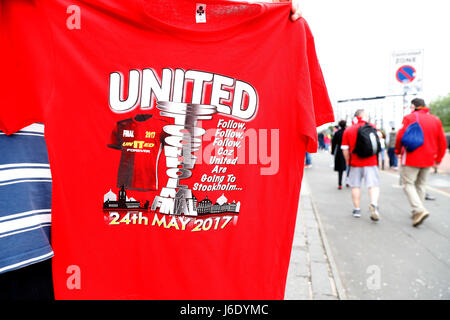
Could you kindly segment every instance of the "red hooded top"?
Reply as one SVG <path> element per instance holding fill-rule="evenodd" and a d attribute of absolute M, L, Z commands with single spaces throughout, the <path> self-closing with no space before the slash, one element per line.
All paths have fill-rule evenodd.
<path fill-rule="evenodd" d="M 429 113 L 429 108 L 422 108 L 424 109 L 417 110 L 404 117 L 402 127 L 397 134 L 396 143 L 396 154 L 402 154 L 402 165 L 417 167 L 432 167 L 436 161 L 436 163 L 440 163 L 445 154 L 446 148 L 446 140 L 442 124 L 439 118 Z M 407 152 L 400 142 L 406 129 L 410 124 L 416 122 L 416 113 L 418 116 L 419 122 L 424 134 L 424 144 L 412 152 Z"/>

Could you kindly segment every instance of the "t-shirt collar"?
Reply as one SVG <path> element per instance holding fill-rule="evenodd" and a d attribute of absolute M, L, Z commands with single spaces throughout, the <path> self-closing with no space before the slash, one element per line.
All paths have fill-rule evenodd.
<path fill-rule="evenodd" d="M 426 107 L 422 107 L 424 108 L 416 109 L 415 108 L 414 112 L 429 113 L 430 111 L 430 109 Z"/>
<path fill-rule="evenodd" d="M 357 122 L 358 124 L 362 123 L 366 123 L 367 121 L 362 118 L 363 117 L 357 116 L 356 115 Z"/>
<path fill-rule="evenodd" d="M 212 29 L 213 27 L 209 30 L 197 30 L 172 24 L 167 17 L 159 17 L 153 14 L 152 9 L 152 5 L 158 1 L 168 1 L 166 0 L 140 0 L 141 10 L 144 19 L 144 23 L 160 31 L 173 36 L 187 40 L 202 42 L 207 42 L 224 40 L 238 34 L 241 30 L 243 25 L 247 24 L 263 14 L 267 8 L 265 3 L 238 3 L 240 2 L 234 3 L 230 1 L 222 0 L 204 0 L 198 1 L 207 5 L 210 4 L 239 5 L 254 6 L 258 6 L 259 10 L 256 14 L 245 16 L 239 22 L 223 28 Z M 186 3 L 179 0 L 172 0 L 170 1 L 180 2 L 180 6 Z M 191 2 L 195 4 L 195 0 Z"/>

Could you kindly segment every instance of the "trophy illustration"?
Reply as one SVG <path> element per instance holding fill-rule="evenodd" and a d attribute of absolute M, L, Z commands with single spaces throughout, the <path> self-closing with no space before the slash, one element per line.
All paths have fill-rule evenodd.
<path fill-rule="evenodd" d="M 163 129 L 166 134 L 164 150 L 165 153 L 168 179 L 166 186 L 161 189 L 160 195 L 155 197 L 151 208 L 154 212 L 158 208 L 160 213 L 175 215 L 197 216 L 197 212 L 191 189 L 186 185 L 182 185 L 182 180 L 191 177 L 194 166 L 197 158 L 193 153 L 199 150 L 202 142 L 201 137 L 205 134 L 206 130 L 196 126 L 198 120 L 210 120 L 217 111 L 216 106 L 208 105 L 162 101 L 157 101 L 157 107 L 160 111 L 160 115 L 174 119 L 174 124 L 164 126 Z"/>

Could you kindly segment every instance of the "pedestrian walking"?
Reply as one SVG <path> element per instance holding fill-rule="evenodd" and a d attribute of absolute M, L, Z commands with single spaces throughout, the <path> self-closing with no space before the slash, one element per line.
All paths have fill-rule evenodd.
<path fill-rule="evenodd" d="M 381 159 L 381 162 L 379 158 L 379 163 L 381 163 L 381 169 L 384 170 L 385 164 L 385 151 L 386 147 L 385 138 L 385 134 L 379 129 L 378 128 L 377 132 L 380 142 L 381 149 L 380 150 L 379 155 Z"/>
<path fill-rule="evenodd" d="M 325 132 L 324 137 L 325 150 L 328 151 L 330 146 L 331 141 L 330 136 L 327 132 L 326 134 Z"/>
<path fill-rule="evenodd" d="M 395 152 L 401 156 L 401 162 L 402 166 L 400 175 L 404 191 L 411 206 L 412 212 L 413 226 L 418 226 L 429 216 L 429 212 L 424 206 L 427 177 L 431 167 L 439 165 L 446 152 L 446 139 L 442 124 L 439 118 L 431 114 L 423 99 L 416 98 L 411 101 L 411 114 L 404 117 L 402 127 L 399 131 L 396 138 L 396 147 Z"/>
<path fill-rule="evenodd" d="M 325 145 L 324 138 L 324 134 L 323 132 L 319 132 L 318 135 L 318 149 L 321 150 L 325 150 L 326 146 Z"/>
<path fill-rule="evenodd" d="M 395 129 L 395 127 L 392 127 L 390 133 L 389 131 L 387 146 L 388 150 L 387 151 L 389 159 L 389 166 L 391 169 L 398 170 L 398 161 L 397 156 L 395 153 L 395 146 L 397 133 Z"/>
<path fill-rule="evenodd" d="M 346 120 L 341 120 L 338 124 L 338 131 L 335 132 L 331 141 L 331 152 L 334 156 L 334 171 L 338 172 L 338 190 L 342 189 L 342 183 L 343 175 L 346 170 L 346 164 L 344 156 L 341 148 L 342 142 L 343 134 L 346 128 Z"/>
<path fill-rule="evenodd" d="M 305 162 L 304 167 L 307 168 L 311 168 L 312 166 L 312 161 L 311 154 L 307 152 L 305 152 Z"/>
<path fill-rule="evenodd" d="M 355 114 L 355 123 L 344 131 L 341 148 L 343 152 L 347 165 L 350 165 L 348 180 L 351 188 L 352 198 L 354 208 L 352 212 L 353 216 L 357 218 L 361 217 L 360 201 L 362 180 L 368 189 L 370 201 L 369 207 L 370 217 L 374 222 L 379 220 L 378 200 L 380 180 L 377 155 L 380 149 L 380 143 L 374 126 L 368 123 L 367 116 L 363 109 L 358 109 Z"/>

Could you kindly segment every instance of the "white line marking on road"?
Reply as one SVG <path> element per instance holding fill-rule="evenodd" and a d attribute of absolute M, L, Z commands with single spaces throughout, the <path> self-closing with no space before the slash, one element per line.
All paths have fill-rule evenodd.
<path fill-rule="evenodd" d="M 450 193 L 446 192 L 431 186 L 426 186 L 427 189 L 445 196 L 448 197 L 450 197 Z M 395 174 L 390 172 L 382 171 L 381 172 L 388 175 L 389 175 L 393 177 L 399 178 L 399 174 Z M 397 184 L 398 185 L 391 185 L 395 188 L 402 187 Z"/>

